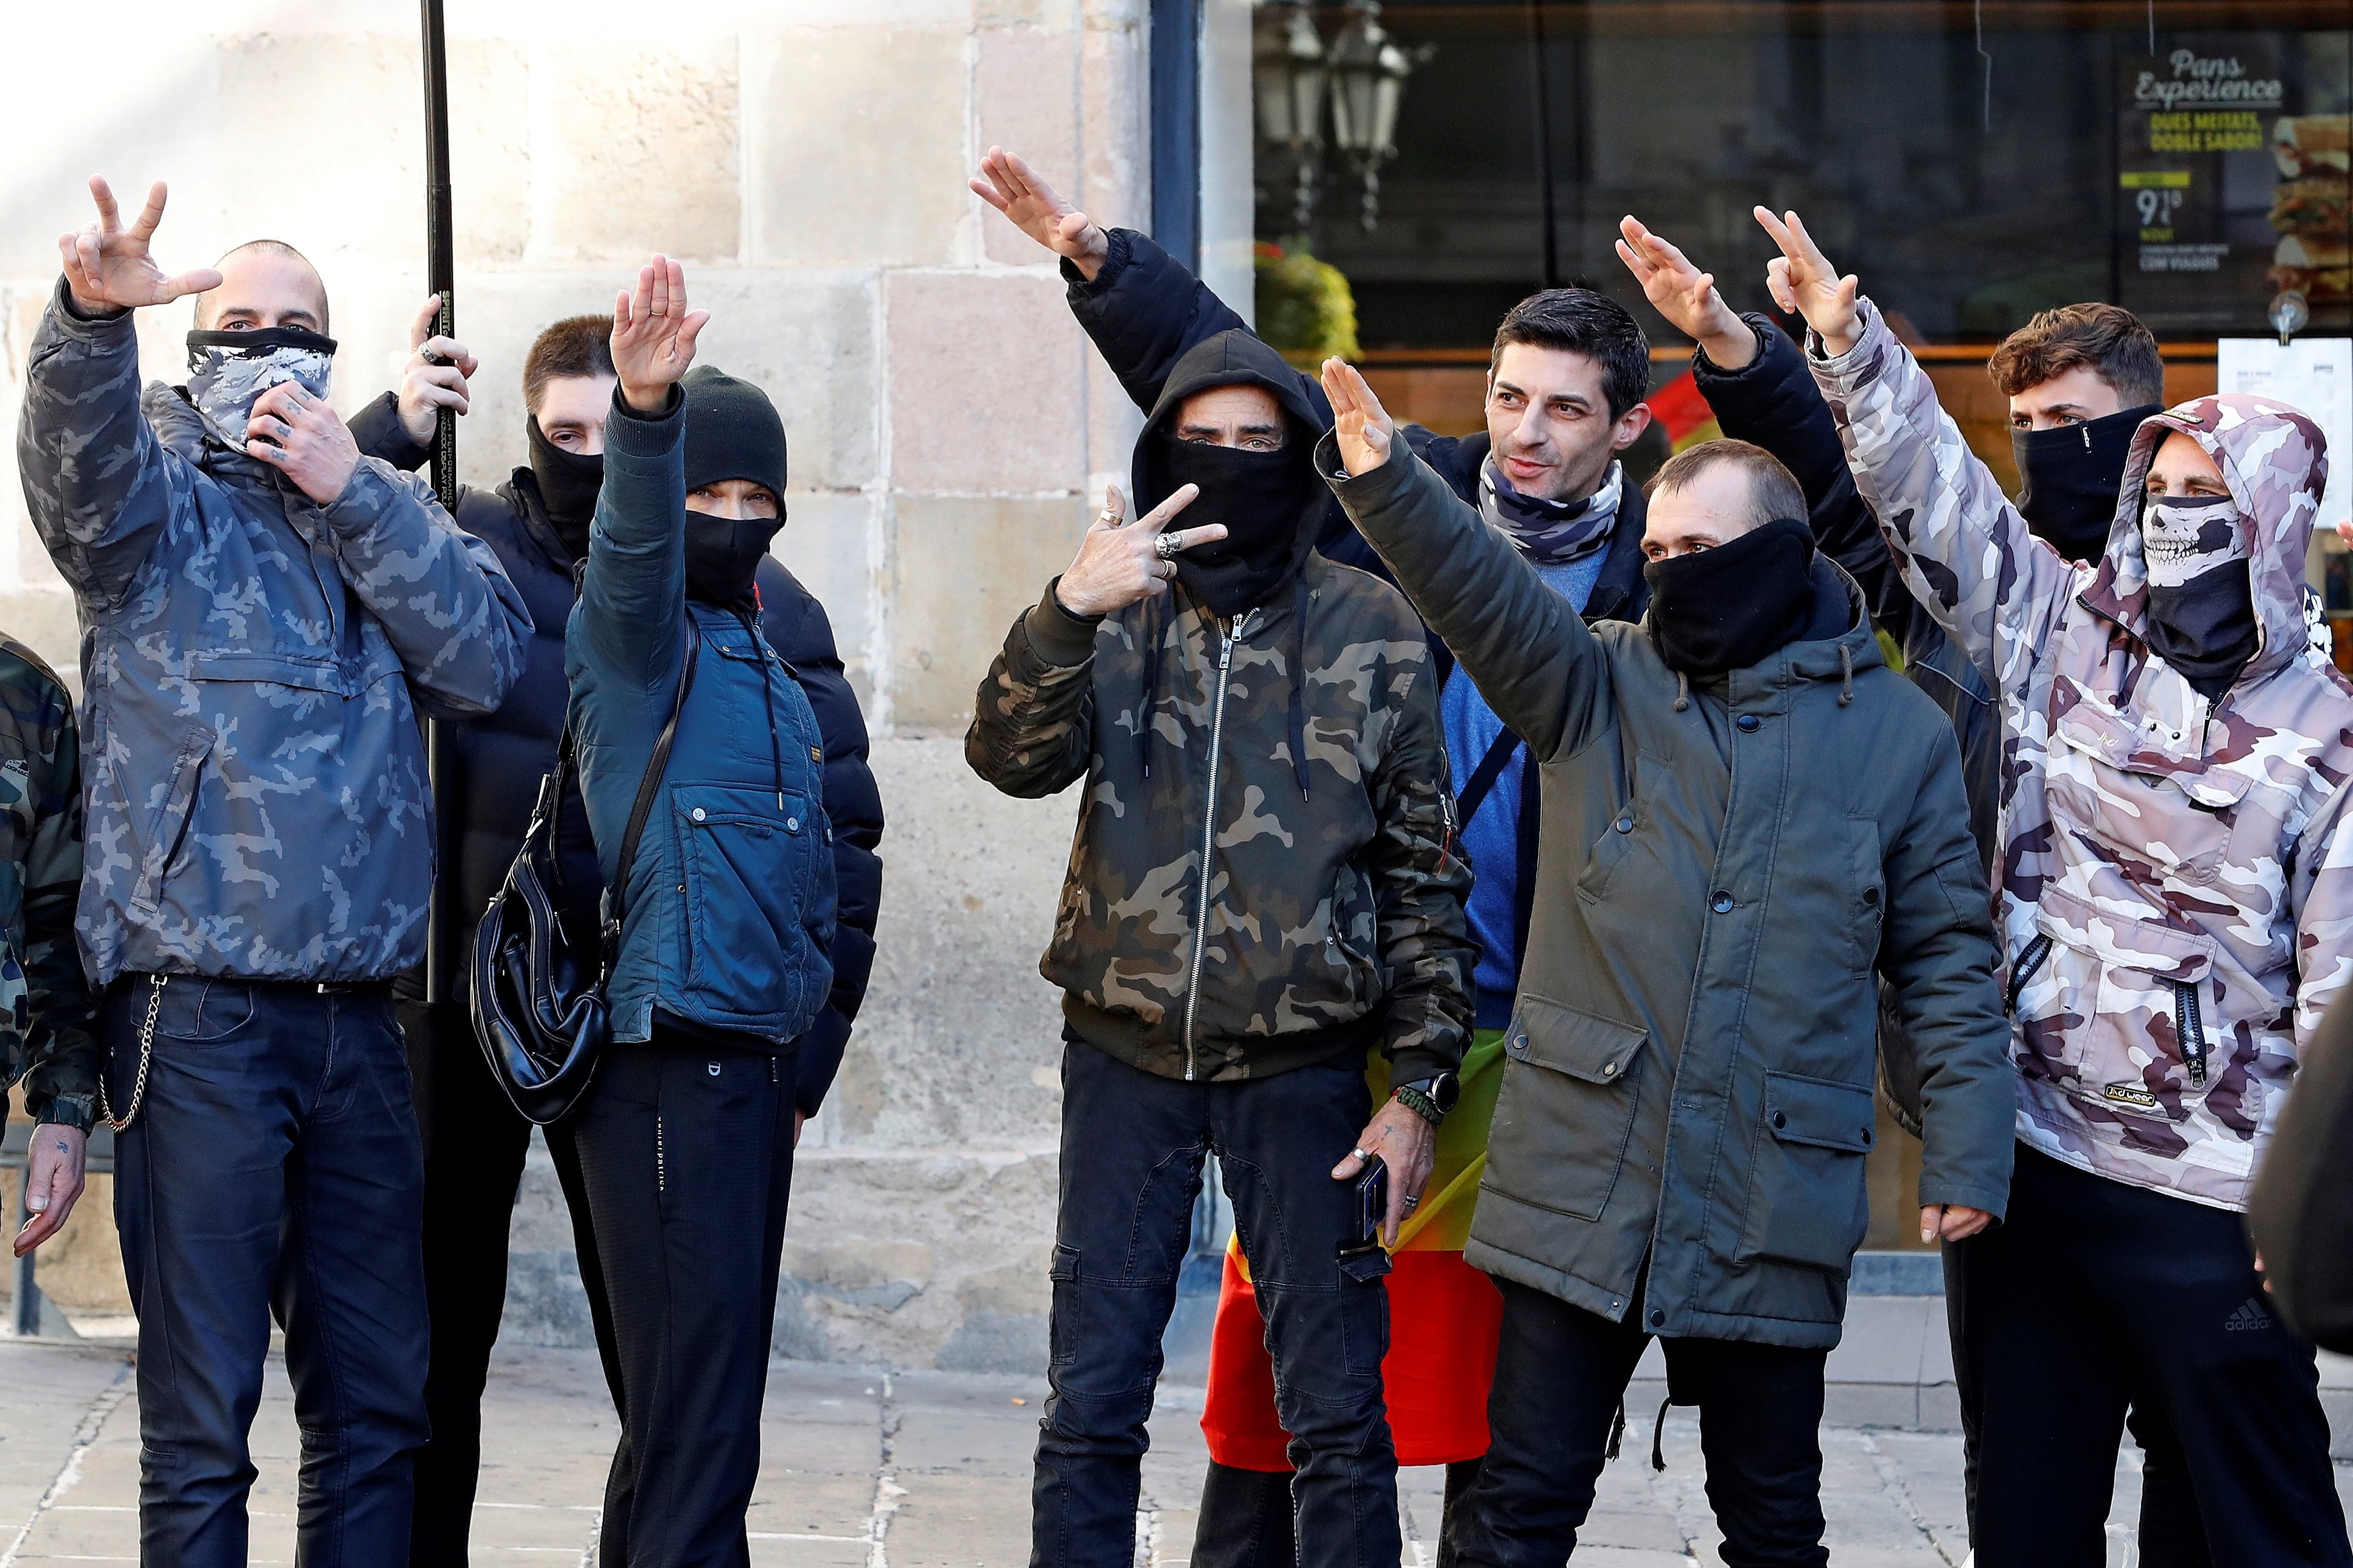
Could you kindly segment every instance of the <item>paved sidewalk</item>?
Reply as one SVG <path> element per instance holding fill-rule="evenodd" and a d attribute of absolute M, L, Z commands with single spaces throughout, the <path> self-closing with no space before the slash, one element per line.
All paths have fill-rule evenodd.
<path fill-rule="evenodd" d="M 762 1478 L 750 1519 L 753 1563 L 766 1568 L 1011 1568 L 1026 1561 L 1029 1457 L 1042 1381 L 926 1373 L 892 1374 L 803 1363 L 777 1363 L 770 1372 Z M 136 1561 L 137 1412 L 130 1365 L 121 1349 L 0 1341 L 0 1566 Z M 592 1563 L 598 1501 L 616 1429 L 593 1352 L 501 1349 L 488 1402 L 474 1561 L 487 1568 Z M 1846 1568 L 1930 1568 L 1965 1558 L 1956 1436 L 1843 1427 L 1825 1430 L 1825 1498 L 1836 1563 Z M 1678 1409 L 1665 1425 L 1666 1471 L 1653 1474 L 1648 1458 L 1651 1408 L 1630 1408 L 1625 1455 L 1609 1468 L 1578 1563 L 1597 1568 L 1669 1568 L 1716 1561 L 1692 1413 Z M 1203 1462 L 1198 1388 L 1165 1390 L 1145 1470 L 1144 1563 L 1167 1568 L 1187 1561 Z M 297 1434 L 282 1363 L 275 1357 L 257 1426 L 252 1563 L 290 1563 Z M 1440 1471 L 1406 1471 L 1403 1497 L 1411 1564 L 1430 1563 L 1440 1495 Z M 2115 1519 L 2129 1521 L 2137 1507 L 2137 1455 L 2128 1447 L 2118 1473 Z M 2353 1493 L 2353 1467 L 2339 1465 L 2340 1489 Z"/>

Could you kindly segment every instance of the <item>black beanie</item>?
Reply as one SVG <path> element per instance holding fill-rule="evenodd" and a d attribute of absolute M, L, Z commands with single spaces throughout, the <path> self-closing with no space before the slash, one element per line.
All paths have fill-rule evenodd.
<path fill-rule="evenodd" d="M 691 369 L 680 382 L 685 403 L 684 480 L 687 490 L 724 479 L 744 479 L 767 488 L 783 503 L 786 468 L 786 438 L 780 418 L 766 395 L 754 385 L 706 366 Z"/>

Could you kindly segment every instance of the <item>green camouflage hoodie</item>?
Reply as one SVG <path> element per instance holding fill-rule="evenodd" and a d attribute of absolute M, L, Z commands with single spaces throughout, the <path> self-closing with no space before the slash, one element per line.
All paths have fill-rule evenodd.
<path fill-rule="evenodd" d="M 95 1117 L 100 1050 L 91 1028 L 91 1005 L 75 941 L 73 921 L 81 877 L 83 840 L 78 735 L 71 700 L 59 680 L 37 657 L 13 640 L 0 636 L 0 1088 L 25 1077 L 26 1107 L 34 1120 L 88 1129 Z"/>
<path fill-rule="evenodd" d="M 1050 590 L 1016 622 L 979 689 L 965 750 L 973 770 L 1009 795 L 1039 797 L 1087 780 L 1067 880 L 1042 973 L 1066 992 L 1065 1016 L 1079 1037 L 1122 1060 L 1166 1077 L 1209 1081 L 1270 1076 L 1377 1040 L 1405 1082 L 1458 1064 L 1472 1016 L 1471 944 L 1463 905 L 1472 873 L 1455 840 L 1431 651 L 1418 616 L 1394 587 L 1309 552 L 1303 531 L 1301 569 L 1258 606 L 1225 623 L 1178 589 L 1089 623 L 1063 612 Z M 1246 332 L 1224 332 L 1180 361 L 1137 447 L 1138 514 L 1165 496 L 1156 434 L 1187 395 L 1212 385 L 1267 385 L 1288 408 L 1303 462 L 1317 428 L 1293 372 Z"/>

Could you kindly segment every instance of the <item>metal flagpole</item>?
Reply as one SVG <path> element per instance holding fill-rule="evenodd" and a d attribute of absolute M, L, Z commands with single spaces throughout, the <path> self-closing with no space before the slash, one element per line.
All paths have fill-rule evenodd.
<path fill-rule="evenodd" d="M 454 271 L 446 54 L 442 0 L 421 0 L 427 157 L 427 236 L 428 288 L 440 300 L 435 332 L 445 337 L 454 335 Z M 429 902 L 426 989 L 427 1004 L 445 1003 L 450 995 L 453 879 L 448 862 L 448 826 L 452 819 L 445 725 L 428 720 L 426 739 L 436 838 L 438 848 Z M 435 489 L 443 507 L 454 518 L 459 502 L 455 411 L 446 407 L 438 410 L 432 462 Z"/>

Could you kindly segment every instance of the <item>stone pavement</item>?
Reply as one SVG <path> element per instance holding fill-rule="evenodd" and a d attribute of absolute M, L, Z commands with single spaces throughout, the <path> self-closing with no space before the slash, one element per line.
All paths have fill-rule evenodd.
<path fill-rule="evenodd" d="M 1011 1568 L 1026 1561 L 1029 1458 L 1043 1386 L 1039 1379 L 931 1373 L 892 1373 L 811 1363 L 777 1362 L 770 1371 L 762 1477 L 750 1518 L 753 1563 L 768 1568 Z M 131 1367 L 121 1348 L 0 1340 L 0 1566 L 136 1561 L 137 1413 Z M 501 1347 L 487 1404 L 474 1561 L 485 1568 L 593 1562 L 598 1500 L 616 1429 L 593 1352 Z M 1930 1568 L 1964 1560 L 1957 1436 L 1835 1426 L 1825 1430 L 1825 1502 L 1840 1568 Z M 1693 1414 L 1678 1408 L 1665 1425 L 1666 1471 L 1651 1472 L 1645 1439 L 1654 1407 L 1630 1408 L 1626 1454 L 1608 1469 L 1578 1563 L 1599 1568 L 1663 1568 L 1715 1561 Z M 1145 1471 L 1142 1564 L 1167 1568 L 1186 1562 L 1205 1456 L 1198 1426 L 1199 1390 L 1165 1390 Z M 282 1363 L 274 1356 L 256 1432 L 251 1562 L 291 1563 L 297 1433 Z M 1430 1563 L 1440 1495 L 1440 1471 L 1406 1471 L 1403 1500 L 1411 1564 Z M 2128 1447 L 2118 1470 L 2114 1519 L 2128 1522 L 2137 1506 L 2137 1455 Z M 2120 1523 L 2111 1563 L 2124 1564 L 2129 1531 Z M 2338 1466 L 2340 1491 L 2353 1492 L 2353 1466 Z"/>

